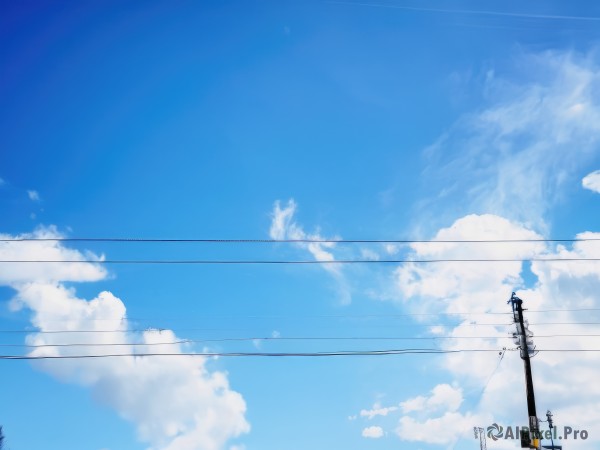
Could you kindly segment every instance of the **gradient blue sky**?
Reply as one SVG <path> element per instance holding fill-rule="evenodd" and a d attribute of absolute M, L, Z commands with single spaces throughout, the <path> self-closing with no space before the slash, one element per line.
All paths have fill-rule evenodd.
<path fill-rule="evenodd" d="M 583 177 L 600 168 L 598 116 L 600 108 L 600 6 L 591 2 L 441 1 L 402 2 L 254 1 L 133 1 L 45 2 L 0 2 L 0 105 L 0 233 L 13 236 L 51 227 L 69 237 L 269 238 L 277 200 L 304 233 L 349 238 L 429 238 L 467 215 L 493 214 L 512 223 L 491 223 L 511 235 L 519 227 L 546 237 L 574 237 L 578 232 L 598 232 L 598 193 L 582 187 Z M 249 450 L 475 448 L 472 432 L 483 387 L 442 365 L 437 356 L 310 359 L 221 359 L 209 362 L 213 370 L 227 371 L 231 388 L 243 396 L 251 429 L 223 447 Z M 367 315 L 416 313 L 435 295 L 397 287 L 406 274 L 393 267 L 353 267 L 335 272 L 316 267 L 110 266 L 106 277 L 96 282 L 62 282 L 87 300 L 106 290 L 123 300 L 135 328 L 172 328 L 180 338 L 280 336 L 427 335 L 429 325 L 457 326 L 442 315 L 424 324 L 408 317 L 368 319 Z M 57 378 L 26 362 L 0 361 L 0 423 L 4 426 L 9 449 L 143 450 L 153 444 L 137 437 L 136 426 L 84 387 Z M 472 429 L 465 439 L 458 433 L 441 443 L 397 433 L 403 403 L 446 383 L 464 392 L 461 413 Z M 319 258 L 307 248 L 281 245 L 161 245 L 90 243 L 65 246 L 118 258 Z M 322 343 L 246 343 L 212 345 L 217 350 L 331 350 L 404 345 L 384 342 Z M 0 288 L 0 330 L 23 329 L 29 326 L 30 310 L 13 311 L 8 305 L 19 289 L 6 280 Z M 389 248 L 335 247 L 333 257 L 389 257 Z M 536 296 L 543 276 L 526 266 L 513 285 Z M 359 414 L 375 405 L 395 408 L 370 420 Z M 384 435 L 377 439 L 360 436 L 370 426 L 382 427 Z M 1 334 L 2 343 L 22 343 L 23 335 Z M 503 301 L 510 296 L 511 285 L 505 279 L 506 291 L 494 293 Z M 507 308 L 496 299 L 485 311 Z M 466 238 L 483 230 L 466 227 Z M 492 372 L 494 359 L 481 371 Z M 555 246 L 541 252 L 561 252 Z"/>

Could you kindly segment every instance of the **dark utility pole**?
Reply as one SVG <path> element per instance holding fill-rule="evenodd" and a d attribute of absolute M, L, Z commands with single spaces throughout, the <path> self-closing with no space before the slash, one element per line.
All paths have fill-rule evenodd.
<path fill-rule="evenodd" d="M 523 315 L 522 300 L 516 296 L 513 291 L 510 301 L 512 305 L 514 318 L 517 329 L 515 338 L 519 339 L 520 353 L 521 358 L 524 362 L 526 385 L 527 404 L 529 421 L 529 427 L 531 439 L 521 439 L 522 447 L 526 447 L 539 449 L 539 428 L 537 416 L 533 383 L 531 367 L 530 354 L 534 350 L 532 341 L 529 339 L 532 335 L 524 321 Z"/>

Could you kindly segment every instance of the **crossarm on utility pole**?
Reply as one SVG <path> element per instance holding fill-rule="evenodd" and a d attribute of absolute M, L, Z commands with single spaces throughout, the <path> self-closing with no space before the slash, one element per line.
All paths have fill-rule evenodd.
<path fill-rule="evenodd" d="M 528 334 L 523 315 L 522 300 L 516 296 L 514 291 L 509 301 L 512 305 L 514 318 L 517 328 L 517 333 L 520 338 L 520 354 L 524 364 L 526 387 L 527 405 L 528 411 L 530 435 L 532 438 L 529 444 L 529 448 L 540 449 L 539 430 L 539 426 L 537 417 L 535 399 L 529 350 L 529 346 L 527 340 Z M 526 443 L 522 438 L 522 448 Z"/>

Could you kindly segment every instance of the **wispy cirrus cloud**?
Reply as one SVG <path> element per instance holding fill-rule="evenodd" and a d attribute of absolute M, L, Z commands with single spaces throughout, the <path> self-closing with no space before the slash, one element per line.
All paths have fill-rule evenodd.
<path fill-rule="evenodd" d="M 412 244 L 408 259 L 462 259 L 597 258 L 600 248 L 597 241 L 574 242 L 572 246 L 530 241 L 544 237 L 551 227 L 552 208 L 566 200 L 569 193 L 583 187 L 595 191 L 598 179 L 595 171 L 580 181 L 579 173 L 597 162 L 600 155 L 600 65 L 594 54 L 580 55 L 570 52 L 547 52 L 537 55 L 524 55 L 519 63 L 528 71 L 512 79 L 489 76 L 486 84 L 488 105 L 463 117 L 424 153 L 428 164 L 423 179 L 434 188 L 418 205 L 414 225 L 436 240 L 518 239 L 529 241 L 520 243 L 456 244 Z M 540 352 L 533 360 L 536 391 L 540 399 L 538 415 L 546 408 L 581 428 L 594 429 L 600 418 L 593 406 L 600 401 L 600 388 L 586 389 L 592 385 L 597 364 L 592 352 L 548 352 L 543 350 L 599 348 L 600 340 L 581 322 L 600 321 L 597 311 L 568 311 L 598 307 L 596 292 L 600 289 L 600 263 L 592 260 L 565 262 L 517 262 L 406 264 L 396 270 L 393 279 L 401 303 L 409 312 L 452 313 L 452 318 L 443 320 L 444 334 L 451 338 L 439 341 L 446 350 L 490 350 L 482 353 L 452 353 L 442 357 L 437 368 L 447 376 L 447 385 L 460 390 L 450 403 L 432 409 L 426 405 L 436 396 L 431 393 L 401 400 L 402 416 L 395 431 L 402 440 L 450 446 L 475 427 L 495 422 L 513 424 L 526 420 L 525 396 L 506 394 L 524 388 L 523 367 L 517 352 L 507 352 L 501 361 L 497 351 L 515 346 L 508 338 L 514 327 L 490 312 L 511 311 L 506 303 L 513 289 L 526 301 L 526 307 L 547 313 L 530 314 L 531 328 L 538 335 L 562 337 L 533 337 Z M 588 231 L 574 237 L 596 239 L 600 233 Z M 574 448 L 588 448 L 591 440 L 569 443 Z M 493 448 L 511 448 L 512 443 L 498 441 Z M 600 437 L 590 437 L 595 443 Z"/>
<path fill-rule="evenodd" d="M 292 198 L 282 207 L 280 200 L 275 202 L 271 214 L 271 224 L 269 232 L 270 239 L 281 240 L 324 240 L 325 238 L 317 231 L 313 233 L 307 233 L 301 225 L 296 222 L 295 217 L 297 210 L 297 204 Z M 340 303 L 348 305 L 351 301 L 351 290 L 341 265 L 335 264 L 323 264 L 322 267 L 335 279 L 337 288 L 336 289 Z M 294 245 L 309 252 L 312 257 L 317 261 L 328 262 L 335 261 L 335 257 L 333 251 L 336 247 L 336 243 L 326 242 L 311 242 L 307 243 L 299 242 Z M 335 237 L 331 239 L 339 239 L 339 237 Z"/>
<path fill-rule="evenodd" d="M 564 190 L 576 189 L 575 176 L 580 168 L 584 167 L 600 155 L 600 67 L 593 55 L 585 56 L 572 53 L 546 52 L 538 55 L 522 55 L 519 65 L 528 71 L 510 79 L 493 75 L 487 77 L 485 89 L 488 94 L 487 106 L 463 117 L 426 150 L 427 167 L 423 174 L 427 184 L 434 187 L 429 196 L 420 202 L 419 217 L 433 219 L 427 211 L 433 210 L 444 221 L 469 213 L 492 213 L 529 225 L 539 230 L 547 229 L 547 213 L 552 205 L 564 198 Z M 432 222 L 441 224 L 440 219 Z"/>
<path fill-rule="evenodd" d="M 486 16 L 493 16 L 511 18 L 520 18 L 546 20 L 550 20 L 554 21 L 559 20 L 589 22 L 593 23 L 600 21 L 600 17 L 594 16 L 581 16 L 561 14 L 541 14 L 521 12 L 516 12 L 496 10 L 487 10 L 483 9 L 479 10 L 459 9 L 431 8 L 402 5 L 387 3 L 364 1 L 360 2 L 354 1 L 330 0 L 329 3 L 341 5 L 349 5 L 353 6 L 400 10 L 440 14 Z"/>

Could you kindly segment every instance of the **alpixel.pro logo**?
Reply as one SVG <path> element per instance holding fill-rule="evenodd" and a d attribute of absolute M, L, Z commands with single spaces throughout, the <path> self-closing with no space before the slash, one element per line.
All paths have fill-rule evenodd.
<path fill-rule="evenodd" d="M 495 441 L 499 439 L 502 439 L 503 431 L 503 427 L 497 424 L 498 423 L 493 423 L 492 425 L 487 427 L 487 437 L 492 439 Z"/>
<path fill-rule="evenodd" d="M 558 427 L 555 427 L 551 430 L 543 430 L 536 432 L 531 432 L 527 426 L 522 427 L 504 426 L 494 423 L 485 429 L 487 438 L 495 441 L 513 439 L 521 439 L 521 434 L 529 435 L 530 439 L 563 440 L 584 440 L 588 439 L 589 435 L 588 431 L 584 429 L 577 429 L 570 426 L 564 426 L 561 433 Z M 473 427 L 476 438 L 485 431 L 480 427 Z"/>

